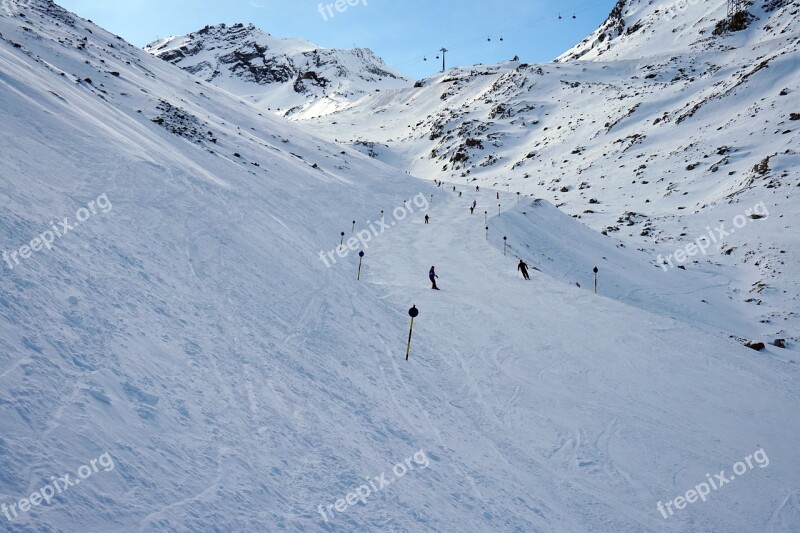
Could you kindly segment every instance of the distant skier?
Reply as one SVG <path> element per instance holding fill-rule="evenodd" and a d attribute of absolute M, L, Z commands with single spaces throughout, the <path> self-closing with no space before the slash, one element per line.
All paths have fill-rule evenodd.
<path fill-rule="evenodd" d="M 472 208 L 474 208 L 472 209 L 476 208 L 477 203 L 476 200 L 473 200 Z"/>
<path fill-rule="evenodd" d="M 470 214 L 474 214 L 475 205 L 474 207 L 474 205 L 470 207 Z"/>
<path fill-rule="evenodd" d="M 496 193 L 496 197 L 499 201 L 499 192 Z"/>
<path fill-rule="evenodd" d="M 528 267 L 528 266 L 524 261 L 520 259 L 520 261 L 518 265 L 518 270 L 522 272 L 523 277 L 525 280 L 529 280 Z"/>
<path fill-rule="evenodd" d="M 462 195 L 462 193 L 460 190 L 459 192 L 459 197 L 463 196 Z"/>
<path fill-rule="evenodd" d="M 456 191 L 456 187 L 454 185 L 453 187 L 453 191 L 455 192 Z"/>
<path fill-rule="evenodd" d="M 439 290 L 436 283 L 436 278 L 438 278 L 438 276 L 435 272 L 434 266 L 433 265 L 430 269 L 429 274 L 429 278 L 432 283 L 432 289 L 435 290 Z"/>
<path fill-rule="evenodd" d="M 479 186 L 476 185 L 476 191 L 479 191 Z"/>
<path fill-rule="evenodd" d="M 429 223 L 429 215 L 426 214 L 424 218 L 424 223 L 427 224 Z"/>

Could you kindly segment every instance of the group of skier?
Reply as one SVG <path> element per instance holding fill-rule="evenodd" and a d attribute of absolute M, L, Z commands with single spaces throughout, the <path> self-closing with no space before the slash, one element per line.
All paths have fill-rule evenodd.
<path fill-rule="evenodd" d="M 525 280 L 530 280 L 527 263 L 520 259 L 516 269 L 520 272 Z M 435 271 L 435 266 L 431 266 L 428 275 L 432 286 L 432 290 L 439 290 L 436 281 L 438 277 Z M 474 214 L 474 211 L 477 206 L 477 201 L 473 199 L 473 202 L 469 209 L 470 209 L 470 214 Z M 430 218 L 428 214 L 425 214 L 424 219 L 424 224 L 429 224 Z M 437 187 L 442 187 L 444 182 L 435 180 Z M 476 191 L 480 191 L 479 186 L 476 186 Z M 456 192 L 456 187 L 454 186 L 452 191 Z M 499 191 L 496 196 L 499 200 Z M 459 190 L 459 197 L 461 197 L 461 193 Z"/>
<path fill-rule="evenodd" d="M 525 280 L 529 280 L 530 278 L 528 272 L 528 266 L 521 258 L 520 260 L 517 269 L 521 271 L 522 275 Z M 431 266 L 429 273 L 429 278 L 432 284 L 432 290 L 439 290 L 437 285 L 436 280 L 438 276 L 435 272 L 435 266 Z"/>

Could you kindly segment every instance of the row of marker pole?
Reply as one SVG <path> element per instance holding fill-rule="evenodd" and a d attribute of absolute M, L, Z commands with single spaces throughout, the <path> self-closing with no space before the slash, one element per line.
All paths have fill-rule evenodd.
<path fill-rule="evenodd" d="M 420 313 L 414 304 L 407 312 L 411 318 L 406 354 L 406 361 L 409 358 L 414 319 Z M 594 291 L 597 295 L 598 285 L 598 269 L 595 265 L 593 269 L 594 277 Z M 359 252 L 359 262 L 358 267 L 357 280 L 360 280 L 360 276 L 364 254 L 363 250 Z M 486 240 L 488 240 L 488 211 L 484 210 L 485 222 Z M 507 236 L 503 237 L 504 244 L 503 249 L 505 257 L 507 254 Z M 343 242 L 345 233 L 341 232 L 340 246 L 343 246 Z M 356 220 L 353 220 L 351 233 L 355 231 Z M 498 202 L 498 215 L 501 214 L 501 204 Z M 385 211 L 381 210 L 382 219 Z M 433 194 L 431 194 L 431 203 L 433 200 Z M 518 198 L 521 193 L 517 192 Z"/>
<path fill-rule="evenodd" d="M 413 331 L 414 319 L 418 316 L 419 312 L 415 305 L 412 305 L 408 312 L 409 316 L 411 317 L 408 340 L 407 343 L 406 357 L 405 358 L 407 361 L 409 358 L 412 335 Z M 597 292 L 597 285 L 598 269 L 596 266 L 593 268 L 594 278 L 594 289 L 595 295 Z M 504 256 L 505 254 L 505 242 L 507 239 L 504 235 Z M 359 255 L 363 258 L 363 250 Z M 360 260 L 359 262 L 359 273 L 360 271 Z"/>

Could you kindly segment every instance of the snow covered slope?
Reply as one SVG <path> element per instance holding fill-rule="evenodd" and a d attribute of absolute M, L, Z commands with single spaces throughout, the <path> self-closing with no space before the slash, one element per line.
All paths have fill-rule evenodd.
<path fill-rule="evenodd" d="M 654 3 L 620 2 L 609 20 L 624 21 L 625 35 L 587 40 L 562 57 L 561 62 L 539 65 L 510 62 L 488 67 L 455 68 L 426 80 L 418 87 L 369 95 L 338 112 L 321 118 L 298 113 L 293 119 L 306 121 L 316 132 L 411 173 L 464 186 L 491 186 L 549 200 L 596 230 L 622 238 L 629 247 L 648 249 L 653 265 L 726 223 L 717 242 L 682 266 L 686 268 L 733 268 L 728 296 L 749 308 L 740 313 L 753 317 L 758 336 L 798 337 L 800 289 L 796 266 L 800 261 L 798 194 L 800 190 L 800 78 L 797 23 L 800 12 L 796 3 L 770 2 L 749 7 L 756 18 L 746 30 L 714 36 L 713 31 L 725 11 L 725 0 L 706 2 L 668 2 L 659 7 Z M 733 218 L 762 203 L 775 220 L 767 225 L 750 224 L 730 234 Z M 654 19 L 655 8 L 670 15 L 667 21 Z"/>
<path fill-rule="evenodd" d="M 315 115 L 327 114 L 369 93 L 380 90 L 407 87 L 411 85 L 407 79 L 391 69 L 369 49 L 358 48 L 347 50 L 321 48 L 303 39 L 280 39 L 265 33 L 252 25 L 235 24 L 231 26 L 221 25 L 209 26 L 188 35 L 167 38 L 150 44 L 144 49 L 155 55 L 201 77 L 207 81 L 243 97 L 281 115 L 289 115 L 301 111 Z"/>
<path fill-rule="evenodd" d="M 657 3 L 649 0 L 618 0 L 608 18 L 597 30 L 561 56 L 558 60 L 591 59 L 616 60 L 623 59 L 634 60 L 643 56 L 706 52 L 712 51 L 721 52 L 743 47 L 749 48 L 775 40 L 786 41 L 796 41 L 800 26 L 798 19 L 800 4 L 791 0 L 761 0 L 746 3 L 748 16 L 741 18 L 742 28 L 747 27 L 750 31 L 729 31 L 721 40 L 727 17 L 727 1 L 683 0 Z"/>
<path fill-rule="evenodd" d="M 800 525 L 797 366 L 794 350 L 751 351 L 734 339 L 620 302 L 624 275 L 613 280 L 601 262 L 601 295 L 591 292 L 586 261 L 603 254 L 654 285 L 664 278 L 645 253 L 628 252 L 542 201 L 533 205 L 501 190 L 502 214 L 492 214 L 488 241 L 481 214 L 468 215 L 468 203 L 494 207 L 496 190 L 444 191 L 347 148 L 330 143 L 157 59 L 45 0 L 31 0 L 16 17 L 0 12 L 0 250 L 7 251 L 0 274 L 0 529 L 11 531 L 571 531 L 793 531 Z M 740 460 L 746 472 L 683 509 L 673 500 L 724 468 L 726 480 Z M 378 232 L 368 243 L 360 282 L 355 254 L 326 256 L 353 229 Z M 502 233 L 509 235 L 513 252 L 539 268 L 528 283 L 515 277 L 516 257 L 502 255 Z M 409 361 L 405 359 L 409 306 L 419 307 Z M 434 263 L 442 291 L 431 291 L 424 276 Z M 691 310 L 697 317 L 705 309 L 699 301 Z M 550 237 L 546 247 L 528 237 Z M 431 224 L 421 222 L 427 206 Z"/>

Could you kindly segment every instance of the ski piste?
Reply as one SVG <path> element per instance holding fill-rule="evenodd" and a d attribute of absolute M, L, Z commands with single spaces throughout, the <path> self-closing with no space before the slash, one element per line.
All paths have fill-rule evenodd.
<path fill-rule="evenodd" d="M 691 3 L 662 24 L 653 24 L 656 5 L 630 1 L 626 29 L 647 15 L 639 30 L 615 36 L 608 53 L 592 38 L 584 63 L 460 67 L 422 81 L 422 87 L 371 94 L 327 117 L 277 116 L 258 103 L 207 82 L 46 1 L 29 0 L 22 17 L 0 10 L 0 247 L 9 254 L 0 274 L 0 530 L 452 531 L 635 531 L 793 531 L 798 529 L 797 281 L 796 129 L 788 111 L 797 102 L 796 19 L 790 4 L 765 14 L 746 32 L 712 41 L 713 27 L 725 4 Z M 469 147 L 471 173 L 462 178 L 449 161 L 465 138 L 430 135 L 438 120 L 466 102 L 452 128 L 474 119 L 510 134 Z M 395 224 L 328 265 L 318 259 L 382 217 Z M 678 264 L 675 254 L 724 223 L 723 243 Z M 418 195 L 430 200 L 430 225 L 418 211 L 399 221 L 391 213 Z M 637 45 L 664 54 L 641 66 L 630 55 Z M 714 85 L 757 69 L 766 53 L 772 59 L 735 88 Z M 433 264 L 445 287 L 433 293 L 424 276 Z M 415 104 L 401 122 L 395 102 L 415 94 Z M 521 258 L 535 271 L 531 281 L 521 284 L 516 266 Z M 515 82 L 537 80 L 527 104 Z M 763 200 L 770 216 L 750 218 L 746 212 Z M 523 160 L 503 181 L 489 174 Z M 667 122 L 654 120 L 691 102 Z M 697 113 L 675 123 L 702 100 Z M 413 137 L 395 144 L 400 129 Z M 658 254 L 677 265 L 663 269 Z"/>

